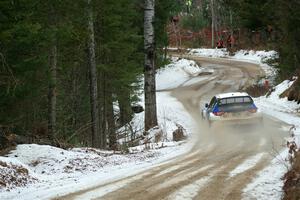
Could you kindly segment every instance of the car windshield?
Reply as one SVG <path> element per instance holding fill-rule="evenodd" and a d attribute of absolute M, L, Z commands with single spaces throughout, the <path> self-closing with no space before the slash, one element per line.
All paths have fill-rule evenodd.
<path fill-rule="evenodd" d="M 251 97 L 247 96 L 243 97 L 234 97 L 219 99 L 218 102 L 218 106 L 220 111 L 225 112 L 239 112 L 248 110 L 252 108 L 253 101 Z"/>

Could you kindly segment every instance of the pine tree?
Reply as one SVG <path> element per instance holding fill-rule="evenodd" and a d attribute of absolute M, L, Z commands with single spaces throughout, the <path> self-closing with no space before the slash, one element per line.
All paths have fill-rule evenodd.
<path fill-rule="evenodd" d="M 93 146 L 105 148 L 108 140 L 110 148 L 115 149 L 117 142 L 116 130 L 131 120 L 133 115 L 131 105 L 136 99 L 136 84 L 138 75 L 142 74 L 143 58 L 143 11 L 140 0 L 125 0 L 113 1 L 109 0 L 97 1 L 48 0 L 42 1 L 32 0 L 18 1 L 2 0 L 0 4 L 0 15 L 1 19 L 0 28 L 0 60 L 1 64 L 0 99 L 0 125 L 10 126 L 16 134 L 26 134 L 30 142 L 33 137 L 36 143 L 50 142 L 47 138 L 59 140 L 58 144 L 71 143 L 90 146 L 93 140 Z M 167 38 L 164 32 L 165 25 L 174 7 L 171 0 L 166 1 L 158 0 L 156 5 L 157 13 L 155 17 L 155 31 L 160 34 L 154 39 L 159 49 L 167 44 Z M 150 46 L 150 56 L 153 52 L 152 69 L 151 73 L 155 75 L 154 62 L 154 56 L 160 58 L 160 54 L 155 52 L 154 46 Z M 94 87 L 91 97 L 89 86 L 95 85 L 96 81 L 98 96 Z M 99 118 L 99 124 L 95 130 L 94 122 Z M 96 108 L 100 110 L 92 115 L 90 111 Z M 116 105 L 120 106 L 119 113 L 116 112 Z M 92 76 L 94 81 L 90 82 Z M 88 69 L 92 66 L 92 70 Z"/>

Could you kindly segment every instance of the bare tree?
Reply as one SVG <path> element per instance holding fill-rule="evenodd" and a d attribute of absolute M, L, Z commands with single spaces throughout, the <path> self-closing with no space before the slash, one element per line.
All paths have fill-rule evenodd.
<path fill-rule="evenodd" d="M 155 12 L 155 0 L 145 0 L 144 11 L 144 42 L 145 56 L 144 77 L 144 81 L 145 103 L 145 129 L 146 131 L 153 127 L 157 126 L 157 118 L 156 99 L 156 95 L 155 72 L 155 67 L 154 63 L 155 57 L 154 31 L 153 25 Z"/>
<path fill-rule="evenodd" d="M 99 122 L 98 99 L 97 101 L 98 96 L 97 79 L 96 59 L 95 58 L 95 43 L 94 28 L 93 9 L 91 4 L 91 0 L 87 0 L 87 12 L 88 34 L 88 55 L 90 78 L 90 97 L 91 109 L 92 131 L 92 146 L 95 147 L 105 147 L 105 142 L 100 139 Z"/>

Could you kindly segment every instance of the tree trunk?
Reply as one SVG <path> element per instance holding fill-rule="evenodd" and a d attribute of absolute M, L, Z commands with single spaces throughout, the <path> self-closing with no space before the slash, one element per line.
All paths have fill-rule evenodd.
<path fill-rule="evenodd" d="M 99 98 L 98 106 L 99 104 L 99 120 L 101 136 L 101 146 L 103 147 L 107 145 L 106 143 L 107 139 L 106 126 L 106 121 L 105 117 L 107 108 L 106 107 L 106 102 L 107 94 L 106 84 L 107 80 L 105 73 L 100 71 L 100 72 L 98 75 L 100 81 L 98 81 L 99 89 L 99 95 L 100 93 L 98 100 Z"/>
<path fill-rule="evenodd" d="M 144 17 L 144 42 L 145 56 L 144 77 L 144 81 L 145 103 L 145 132 L 153 127 L 157 126 L 157 120 L 156 99 L 156 94 L 155 75 L 155 71 L 154 60 L 155 56 L 154 33 L 154 28 L 153 26 L 155 10 L 155 0 L 145 0 Z"/>
<path fill-rule="evenodd" d="M 232 11 L 230 8 L 230 27 L 231 31 L 230 32 L 231 36 L 233 36 L 233 32 L 234 34 L 233 29 L 233 18 Z M 232 43 L 232 49 L 234 47 L 234 43 Z"/>
<path fill-rule="evenodd" d="M 115 126 L 114 112 L 113 107 L 113 103 L 112 94 L 111 90 L 109 90 L 107 96 L 108 94 L 106 101 L 107 101 L 106 106 L 107 104 L 107 110 L 106 116 L 107 124 L 107 128 L 109 139 L 109 148 L 112 150 L 116 150 L 117 146 L 117 140 Z M 110 87 L 109 89 L 111 89 Z"/>
<path fill-rule="evenodd" d="M 117 92 L 117 97 L 120 110 L 120 116 L 119 120 L 120 126 L 122 126 L 130 122 L 132 118 L 132 111 L 130 97 L 130 93 L 128 89 L 118 89 Z"/>
<path fill-rule="evenodd" d="M 93 15 L 93 11 L 91 3 L 91 0 L 87 0 L 87 4 L 88 34 L 88 55 L 90 78 L 90 99 L 91 109 L 92 131 L 92 146 L 95 147 L 101 148 L 101 142 L 99 128 L 99 119 L 98 102 L 97 97 L 98 99 L 97 82 L 97 71 L 96 67 L 95 50 L 94 26 Z"/>
<path fill-rule="evenodd" d="M 55 29 L 57 25 L 57 15 L 55 7 L 52 4 L 50 7 L 50 11 L 48 14 L 48 21 L 50 28 L 50 29 L 54 34 L 53 38 L 51 38 L 49 57 L 49 70 L 48 101 L 48 138 L 52 143 L 56 133 L 56 114 L 57 94 L 57 90 L 56 92 L 57 86 L 57 41 Z"/>
<path fill-rule="evenodd" d="M 175 35 L 176 47 L 177 48 L 179 49 L 179 46 L 178 35 L 175 22 L 172 20 L 172 25 L 173 31 Z"/>
<path fill-rule="evenodd" d="M 55 42 L 54 42 L 52 47 L 51 47 L 49 59 L 49 74 L 50 76 L 49 81 L 48 100 L 48 138 L 52 141 L 56 133 L 56 105 L 57 101 L 56 96 L 57 73 L 57 47 Z"/>
<path fill-rule="evenodd" d="M 211 28 L 212 34 L 212 38 L 211 43 L 213 49 L 215 46 L 214 38 L 215 26 L 215 21 L 214 6 L 214 0 L 211 0 L 211 8 L 212 22 Z"/>

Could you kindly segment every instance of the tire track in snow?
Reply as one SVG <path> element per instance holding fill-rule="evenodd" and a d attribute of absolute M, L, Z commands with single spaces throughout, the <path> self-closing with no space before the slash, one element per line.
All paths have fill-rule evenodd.
<path fill-rule="evenodd" d="M 171 162 L 154 169 L 153 170 L 153 176 L 150 178 L 156 178 L 160 176 L 165 176 L 166 174 L 173 173 L 179 174 L 180 173 L 188 170 L 187 166 L 194 166 L 194 164 L 201 162 L 208 155 L 210 155 L 212 150 L 214 150 L 215 146 L 214 144 L 209 144 L 211 145 L 206 145 L 206 146 L 199 149 L 188 155 L 182 159 L 176 160 L 175 162 Z M 199 158 L 199 154 L 201 153 L 203 157 Z M 176 171 L 179 171 L 179 173 L 176 173 Z"/>
<path fill-rule="evenodd" d="M 197 158 L 193 159 L 182 164 L 180 164 L 172 166 L 171 167 L 164 170 L 153 176 L 154 178 L 165 174 L 170 173 L 177 170 L 181 168 L 183 168 L 193 163 L 198 161 L 199 159 L 200 158 Z"/>
<path fill-rule="evenodd" d="M 152 173 L 148 172 L 140 175 L 139 175 L 126 179 L 113 183 L 107 185 L 91 191 L 89 192 L 87 192 L 81 195 L 79 195 L 71 199 L 77 200 L 81 200 L 86 199 L 84 200 L 91 199 L 95 199 L 103 196 L 107 194 L 115 191 L 123 187 L 132 182 L 140 179 Z"/>
<path fill-rule="evenodd" d="M 196 181 L 191 184 L 185 186 L 180 189 L 174 193 L 169 196 L 168 199 L 171 200 L 191 200 L 196 196 L 198 195 L 199 191 L 206 184 L 210 181 L 211 177 L 212 176 L 206 176 Z"/>
<path fill-rule="evenodd" d="M 200 168 L 200 169 L 192 171 L 192 172 L 186 174 L 180 173 L 177 174 L 177 176 L 173 177 L 170 179 L 164 182 L 159 185 L 154 187 L 153 190 L 154 191 L 168 187 L 179 183 L 194 177 L 195 176 L 200 174 L 200 173 L 205 171 L 213 167 L 213 165 L 208 165 L 206 166 Z M 181 176 L 179 175 L 184 174 Z"/>
<path fill-rule="evenodd" d="M 212 171 L 213 172 L 208 173 L 208 175 L 204 176 L 197 180 L 189 184 L 185 185 L 178 190 L 174 192 L 167 197 L 167 200 L 191 200 L 198 195 L 202 188 L 206 186 L 212 179 L 212 177 L 226 168 L 226 166 L 222 166 L 224 167 L 217 168 Z"/>
<path fill-rule="evenodd" d="M 230 172 L 229 173 L 229 178 L 233 177 L 250 169 L 254 167 L 255 167 L 256 164 L 262 159 L 265 154 L 266 153 L 259 153 L 259 154 L 252 156 L 243 162 Z"/>

